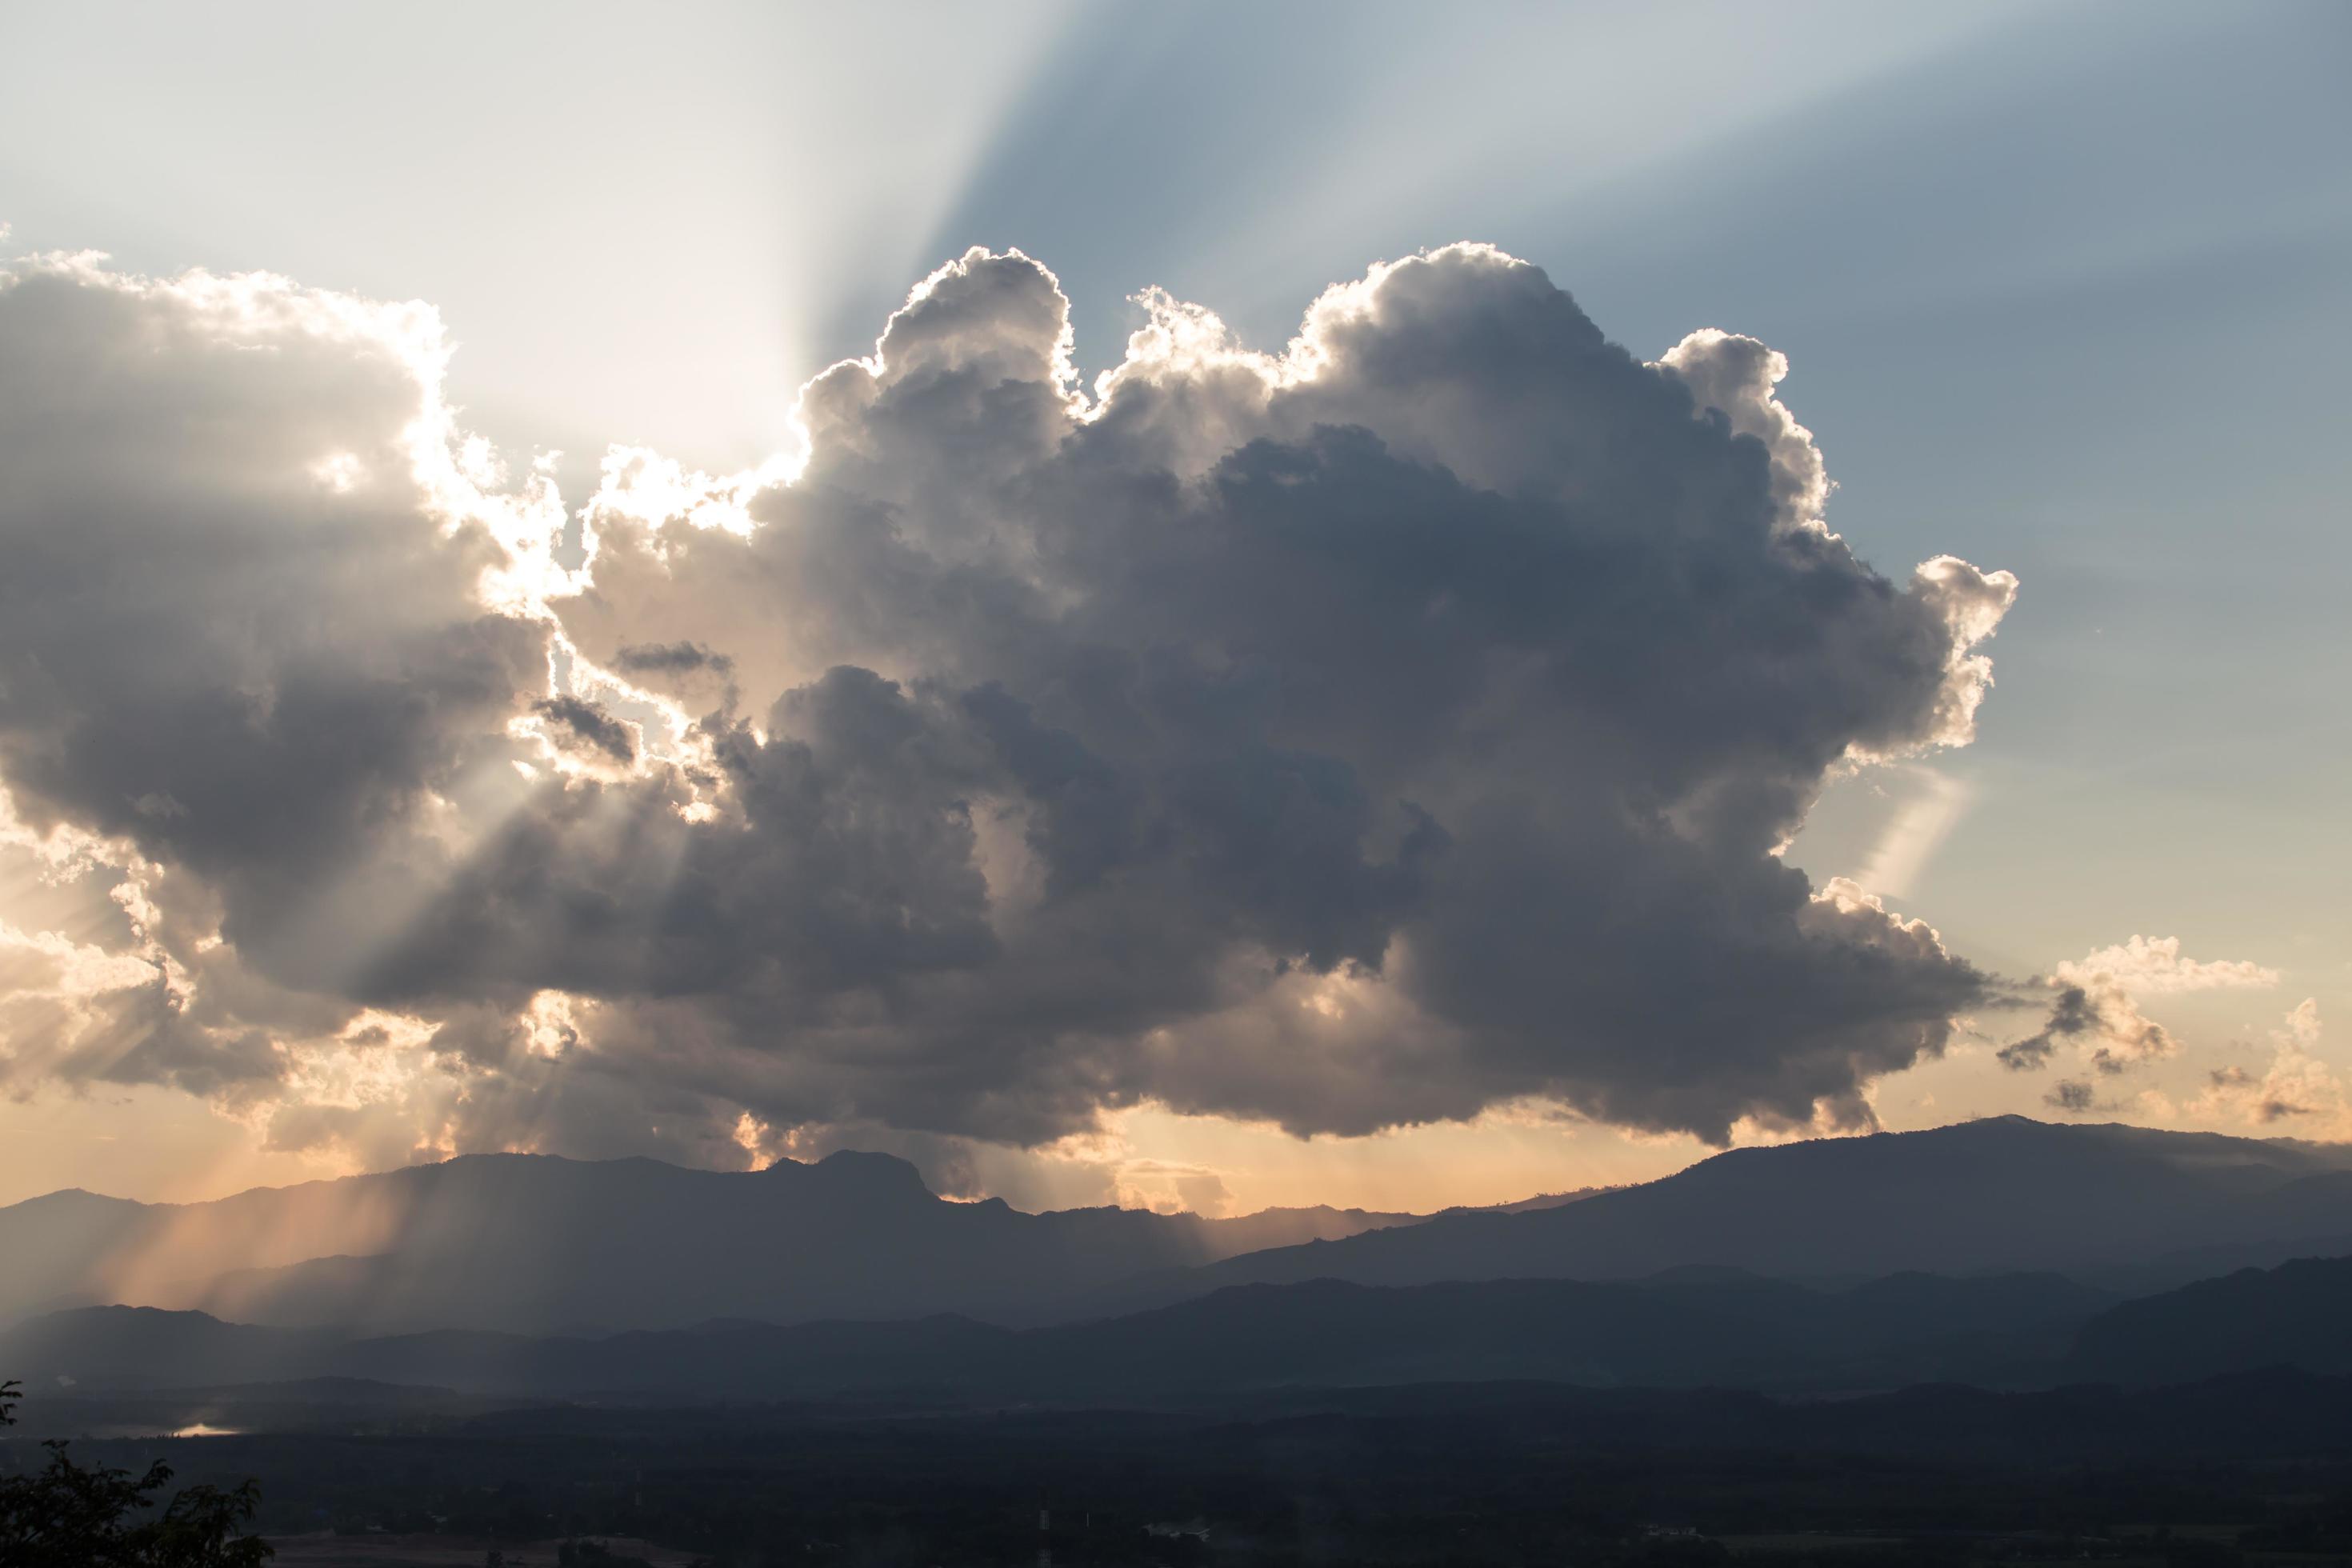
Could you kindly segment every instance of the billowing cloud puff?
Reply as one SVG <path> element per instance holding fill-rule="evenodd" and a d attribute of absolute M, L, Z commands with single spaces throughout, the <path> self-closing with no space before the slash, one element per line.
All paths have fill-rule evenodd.
<path fill-rule="evenodd" d="M 1056 281 L 1025 257 L 971 252 L 923 283 L 867 358 L 835 366 L 804 391 L 805 459 L 716 479 L 623 450 L 574 520 L 536 473 L 509 487 L 441 403 L 438 323 L 262 279 L 137 281 L 76 261 L 23 268 L 0 293 L 0 767 L 32 855 L 86 842 L 85 870 L 158 910 L 96 951 L 141 956 L 151 983 L 90 959 L 109 994 L 144 996 L 151 1026 L 114 1026 L 102 1070 L 9 1042 L 11 1072 L 233 1082 L 281 1142 L 672 1149 L 714 1159 L 829 1124 L 1034 1144 L 1086 1131 L 1102 1109 L 1143 1101 L 1349 1134 L 1538 1096 L 1632 1128 L 1696 1132 L 1867 1121 L 1866 1084 L 1940 1049 L 1985 977 L 1850 883 L 1817 889 L 1777 856 L 1833 771 L 1968 741 L 2014 579 L 1942 556 L 1890 583 L 1825 527 L 1821 457 L 1774 393 L 1786 364 L 1752 340 L 1702 331 L 1649 364 L 1613 346 L 1538 269 L 1480 247 L 1453 247 L 1329 290 L 1280 357 L 1243 349 L 1209 313 L 1153 293 L 1124 363 L 1082 392 Z M 72 964 L 53 952 L 26 971 L 53 991 Z"/>
<path fill-rule="evenodd" d="M 2179 1042 L 2167 1029 L 2143 1016 L 2128 991 L 2105 976 L 2085 976 L 2080 984 L 2053 981 L 2058 992 L 2041 1031 L 2005 1046 L 1996 1054 L 2002 1065 L 2015 1071 L 2033 1070 L 2047 1065 L 2062 1042 L 2080 1043 L 2088 1049 L 2090 1066 L 2103 1074 L 2118 1074 L 2141 1062 L 2160 1059 L 2178 1053 Z"/>
<path fill-rule="evenodd" d="M 2176 1055 L 2179 1047 L 2175 1037 L 2139 1011 L 2137 995 L 2273 986 L 2281 979 L 2277 971 L 2246 961 L 2199 961 L 2184 956 L 2179 938 L 2148 938 L 2136 934 L 2125 943 L 2095 950 L 2080 960 L 2061 962 L 2043 983 L 2056 994 L 2042 1029 L 2001 1048 L 1997 1057 L 2006 1068 L 2022 1071 L 2044 1067 L 2063 1041 L 2086 1047 L 2090 1065 L 2101 1074 L 2116 1075 L 2137 1064 Z"/>
<path fill-rule="evenodd" d="M 2057 981 L 2071 985 L 2105 980 L 2137 994 L 2173 993 L 2215 989 L 2262 988 L 2275 985 L 2281 980 L 2278 971 L 2247 961 L 2198 961 L 2183 955 L 2179 938 L 2148 938 L 2136 934 L 2125 943 L 2094 951 L 2080 961 L 2061 962 L 2053 973 Z"/>

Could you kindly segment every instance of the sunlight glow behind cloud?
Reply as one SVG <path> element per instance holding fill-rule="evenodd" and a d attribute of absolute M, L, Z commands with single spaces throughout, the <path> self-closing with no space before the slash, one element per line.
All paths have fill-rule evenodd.
<path fill-rule="evenodd" d="M 2334 997 L 2341 917 L 2309 758 L 2255 785 L 2179 790 L 2189 741 L 2142 742 L 2210 695 L 2248 605 L 2330 580 L 2323 540 L 2285 588 L 2245 581 L 2200 507 L 2271 530 L 2242 571 L 2282 555 L 2277 518 L 2337 490 L 2321 443 L 2292 440 L 2304 359 L 2229 316 L 2270 299 L 2299 331 L 2325 311 L 2243 267 L 2342 225 L 2342 173 L 2305 167 L 2331 113 L 2282 87 L 2257 115 L 2232 114 L 2251 39 L 2302 59 L 2317 10 L 2235 21 L 2170 7 L 1897 15 L 1835 5 L 1685 13 L 1694 26 L 1611 5 L 1489 18 L 1372 5 L 1343 30 L 1324 15 L 1036 6 L 926 20 L 711 5 L 663 36 L 622 11 L 425 8 L 399 36 L 357 41 L 335 14 L 262 4 L 204 20 L 142 10 L 142 58 L 89 68 L 123 16 L 109 7 L 20 10 L 0 22 L 0 214 L 13 249 L 98 241 L 122 258 L 71 263 L 100 292 L 138 274 L 228 335 L 302 362 L 309 393 L 240 384 L 289 438 L 251 471 L 241 451 L 131 499 L 226 555 L 253 543 L 214 512 L 337 520 L 312 539 L 376 542 L 329 578 L 317 616 L 362 648 L 332 695 L 271 661 L 312 645 L 309 566 L 332 552 L 270 559 L 250 603 L 194 567 L 160 572 L 125 639 L 210 705 L 201 721 L 163 697 L 111 734 L 86 813 L 18 802 L 34 822 L 0 832 L 10 1081 L 151 1099 L 161 1080 L 187 1088 L 286 1152 L 380 1163 L 503 1142 L 727 1162 L 801 1129 L 933 1139 L 1015 1180 L 998 1137 L 1099 1117 L 1298 1127 L 1381 1125 L 1424 1081 L 1430 1114 L 1490 1122 L 1544 1053 L 1496 1049 L 1556 1023 L 1530 1005 L 1465 1026 L 1503 985 L 1454 953 L 1455 993 L 1434 1012 L 1438 933 L 1426 900 L 1473 840 L 1459 829 L 1479 725 L 1534 710 L 1538 663 L 1489 711 L 1423 744 L 1465 760 L 1411 780 L 1358 735 L 1302 735 L 1285 689 L 1222 777 L 1174 776 L 1133 734 L 1104 724 L 1045 626 L 1122 592 L 1107 558 L 1055 553 L 1056 508 L 1129 517 L 1156 505 L 1225 549 L 1218 502 L 1334 486 L 1361 456 L 1316 447 L 1316 423 L 1360 426 L 1407 466 L 1434 464 L 1514 504 L 1557 478 L 1530 461 L 1538 440 L 1477 408 L 1479 374 L 1413 409 L 1318 388 L 1389 273 L 1341 285 L 1280 353 L 1311 286 L 1449 233 L 1495 233 L 1572 280 L 1596 258 L 1612 322 L 1656 352 L 1693 320 L 1753 326 L 1802 363 L 1792 398 L 1864 483 L 1836 514 L 1865 558 L 1931 559 L 1886 585 L 1946 627 L 1935 715 L 1885 737 L 1846 735 L 1835 791 L 1884 789 L 1883 809 L 1783 858 L 1854 894 L 1797 911 L 1900 945 L 1910 929 L 1870 899 L 1937 917 L 1904 966 L 1972 961 L 2004 1006 L 2039 972 L 2134 928 L 2271 962 L 2180 959 L 2180 942 L 2139 938 L 2051 969 L 2043 1039 L 2129 1069 L 2168 1105 L 2240 1113 L 2181 1043 L 2241 1026 L 2223 998 L 2289 982 Z M 909 974 L 1019 951 L 1068 898 L 1077 865 L 1133 876 L 1135 797 L 1194 827 L 1285 774 L 1282 833 L 1357 855 L 1357 923 L 1285 900 L 1297 865 L 1235 859 L 1223 917 L 1249 928 L 1151 1006 L 1103 990 L 1062 1038 L 916 1094 L 915 1132 L 860 1121 L 887 1091 L 835 1070 L 863 1058 Z M 904 857 L 870 883 L 816 856 L 769 867 L 846 890 L 824 912 L 739 899 L 704 847 L 743 822 L 759 791 L 806 786 L 794 811 L 859 792 Z M 797 437 L 793 389 L 804 374 L 861 350 L 906 279 L 982 238 L 1054 262 L 1076 305 L 1043 353 L 1017 289 L 937 334 L 836 367 Z M 1768 450 L 1776 529 L 1826 532 L 1827 467 L 1775 391 L 1780 357 L 1753 340 L 1700 332 L 1656 365 Z M 769 918 L 782 951 L 894 979 L 799 1024 L 822 1043 L 796 1058 L 746 1050 L 740 1020 L 661 989 L 738 963 L 722 933 Z M 1795 1083 L 1729 1085 L 1717 1099 L 1767 1109 L 1613 1104 L 1610 1113 L 1774 1136 L 1784 1126 L 1864 1125 L 1900 1054 L 1825 1046 Z M 1744 795 L 1758 773 L 1705 786 L 1646 756 L 1662 829 L 1710 852 L 1760 832 L 1745 811 L 1795 834 L 1814 783 Z M 1974 646 L 2011 601 L 1946 546 L 2020 567 L 2035 621 L 2003 644 L 2002 770 L 1911 754 L 1969 740 L 1989 681 Z M 205 732 L 310 726 L 326 824 L 267 764 L 178 771 Z M 1990 1064 L 2011 1035 L 1992 1009 L 1908 1071 L 1950 1108 L 1993 1105 L 2014 1080 Z M 388 358 L 435 388 L 405 424 L 313 347 L 380 335 Z M 2076 333 L 2172 274 L 2158 373 Z M 2229 681 L 2211 723 L 2296 711 L 2324 658 Z M 222 805 L 240 792 L 314 831 L 309 861 L 261 866 Z M 48 657 L 31 725 L 125 679 L 103 649 L 88 668 Z M 1916 98 L 1895 153 L 1833 134 L 1873 93 Z M 1278 616 L 1219 632 L 1220 700 L 1244 689 Z M 637 962 L 612 934 L 717 887 L 731 889 Z M 1508 921 L 1484 935 L 1506 972 L 1596 939 L 1571 926 L 1545 947 Z M 2024 152 L 1946 136 L 1957 106 L 1996 104 Z M 1183 1142 L 1096 1152 L 1174 1179 L 1206 1158 Z M 2196 613 L 2114 614 L 2179 563 Z M 1079 431 L 1093 474 L 1026 456 L 1036 427 Z M 529 899 L 583 942 L 516 955 Z M 2153 131 L 2126 88 L 2176 56 L 2215 67 L 2151 90 Z M 404 687 L 405 746 L 353 762 Z M 968 382 L 1037 394 L 948 414 Z M 1068 1052 L 1059 1103 L 1034 1094 L 1036 1060 Z M 2044 495 L 2063 422 L 2082 469 Z M 891 405 L 920 383 L 939 422 L 926 432 Z M 872 671 L 897 691 L 822 687 L 837 665 Z M 1434 808 L 1451 848 L 1381 812 Z M 933 276 L 943 304 L 984 292 L 953 264 Z M 2020 908 L 2016 889 L 2042 865 L 2074 871 Z M 921 775 L 919 799 L 841 781 Z M 248 624 L 248 643 L 198 646 L 208 623 Z M 2051 137 L 2071 100 L 2106 130 Z M 1391 1099 L 1354 1080 L 1384 1065 L 1408 1084 Z M 964 700 L 993 680 L 1013 701 L 980 716 Z M 2217 375 L 2214 343 L 2269 363 Z M 433 949 L 452 913 L 499 911 Z"/>
<path fill-rule="evenodd" d="M 2016 584 L 1946 557 L 1905 591 L 1853 562 L 1818 511 L 1828 492 L 1807 434 L 1772 395 L 1782 363 L 1748 339 L 1696 333 L 1655 365 L 1605 342 L 1537 268 L 1475 245 L 1377 267 L 1311 307 L 1279 358 L 1231 344 L 1213 315 L 1163 297 L 1095 401 L 1077 391 L 1066 303 L 1048 272 L 978 249 L 938 269 L 894 318 L 874 354 L 835 365 L 802 399 L 805 447 L 727 479 L 617 450 L 574 526 L 543 463 L 518 476 L 463 429 L 444 395 L 439 321 L 262 277 L 155 281 L 82 260 L 28 265 L 0 297 L 26 363 L 47 367 L 13 528 L 62 605 L 123 542 L 103 530 L 67 545 L 53 530 L 56 505 L 118 530 L 160 508 L 215 531 L 215 558 L 247 574 L 312 574 L 252 637 L 224 641 L 216 620 L 150 620 L 140 634 L 184 673 L 162 684 L 85 620 L 20 616 L 16 668 L 65 672 L 66 685 L 16 710 L 9 784 L 121 868 L 159 980 L 78 1002 L 77 1045 L 24 1080 L 169 1082 L 214 1098 L 279 1148 L 662 1145 L 720 1160 L 739 1152 L 744 1118 L 778 1138 L 795 1128 L 866 1121 L 955 1139 L 1035 1144 L 1082 1133 L 1120 1106 L 1360 1132 L 1475 1114 L 1528 1096 L 1655 1132 L 1867 1122 L 1868 1079 L 1941 1049 L 1946 1016 L 1985 982 L 1923 925 L 1833 882 L 1811 899 L 1764 854 L 1840 759 L 1966 743 L 1991 631 Z M 1725 942 L 1774 949 L 1782 1016 L 1677 1000 L 1670 975 Z M 1524 957 L 1495 969 L 1494 921 L 1607 954 L 1583 1000 Z M 1767 684 L 1734 708 L 1759 628 L 1813 601 L 1810 642 L 1777 649 Z M 118 386 L 121 360 L 79 345 L 141 334 L 173 349 L 147 395 Z M 1691 565 L 1739 595 L 1665 654 Z M 1671 894 L 1642 926 L 1593 925 L 1593 881 Z M 199 457 L 181 430 L 226 401 L 246 410 L 237 446 Z M 144 732 L 226 704 L 246 716 L 174 751 Z M 1390 664 L 1401 593 L 1428 624 L 1411 668 Z M 164 597 L 196 604 L 247 590 L 182 574 Z M 1700 661 L 1627 708 L 1627 675 Z M 1592 591 L 1648 593 L 1642 618 L 1575 600 Z M 1271 621 L 1234 583 L 1289 578 Z M 267 774 L 288 803 L 264 825 L 250 784 Z M 139 460 L 76 474 L 78 446 Z M 1560 862 L 1528 883 L 1505 865 L 1528 852 Z M 1557 602 L 1531 618 L 1523 595 L 1549 579 Z"/>

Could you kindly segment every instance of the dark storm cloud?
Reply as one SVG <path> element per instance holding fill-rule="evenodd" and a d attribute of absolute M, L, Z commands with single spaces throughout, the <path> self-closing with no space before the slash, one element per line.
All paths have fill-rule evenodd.
<path fill-rule="evenodd" d="M 1094 403 L 1076 394 L 1061 294 L 1034 262 L 974 252 L 919 289 L 877 350 L 810 384 L 808 467 L 792 485 L 698 482 L 640 456 L 587 508 L 589 565 L 534 607 L 485 610 L 472 582 L 523 548 L 514 530 L 423 523 L 416 496 L 320 539 L 270 521 L 256 481 L 353 443 L 306 429 L 208 478 L 157 469 L 143 530 L 229 528 L 227 557 L 189 586 L 234 600 L 237 571 L 292 574 L 320 615 L 245 653 L 275 693 L 257 718 L 243 671 L 214 670 L 216 616 L 89 630 L 144 642 L 10 730 L 9 784 L 45 808 L 200 873 L 272 984 L 389 1007 L 438 1026 L 436 1049 L 469 1075 L 453 1136 L 595 1142 L 594 1118 L 647 1114 L 630 1085 L 665 1095 L 665 1126 L 878 1124 L 926 1134 L 1039 1142 L 1139 1099 L 1339 1133 L 1459 1115 L 1534 1094 L 1625 1125 L 1726 1138 L 1735 1121 L 1863 1123 L 1869 1080 L 1939 1051 L 1985 978 L 1849 883 L 1817 889 L 1777 857 L 1833 768 L 1966 739 L 1990 674 L 1978 654 L 2015 584 L 1942 557 L 1900 584 L 1877 575 L 1817 520 L 1828 487 L 1809 437 L 1771 395 L 1780 362 L 1752 341 L 1702 332 L 1651 365 L 1613 346 L 1539 270 L 1473 247 L 1380 269 L 1319 300 L 1288 360 L 1242 353 L 1206 315 L 1164 300 Z M 709 673 L 728 682 L 719 710 L 668 727 L 594 687 L 597 666 L 663 688 Z M 239 769 L 268 802 L 316 783 L 281 840 L 225 807 Z M 509 727 L 526 713 L 602 753 L 598 771 L 560 768 Z M 297 897 L 287 842 L 341 871 L 338 895 Z M 54 490 L 13 513 L 35 538 L 78 500 L 62 465 Z M 25 668 L 72 652 L 62 622 L 9 637 Z M 559 690 L 540 671 L 551 624 L 582 662 Z M 332 463 L 299 492 L 301 517 L 343 503 Z M 153 400 L 116 385 L 89 399 L 100 422 Z"/>
<path fill-rule="evenodd" d="M 732 669 L 731 658 L 688 641 L 667 644 L 632 645 L 620 647 L 615 653 L 614 667 L 624 673 L 684 675 L 706 670 L 723 675 Z"/>
<path fill-rule="evenodd" d="M 2098 1026 L 2098 1016 L 2082 986 L 2064 986 L 2059 993 L 2042 1031 L 2006 1046 L 1996 1054 L 2003 1067 L 2018 1071 L 2035 1070 L 2047 1065 L 2060 1040 L 2072 1040 Z"/>
<path fill-rule="evenodd" d="M 561 727 L 571 740 L 588 747 L 622 764 L 635 763 L 638 752 L 636 731 L 597 705 L 569 695 L 539 700 L 532 704 L 532 710 Z"/>
<path fill-rule="evenodd" d="M 2150 941 L 2136 936 L 2128 945 L 2097 951 L 2080 961 L 2063 962 L 2044 984 L 2056 992 L 2042 1030 L 2000 1048 L 1996 1058 L 2012 1071 L 2034 1070 L 2047 1066 L 2062 1043 L 2089 1047 L 2084 1058 L 2090 1069 L 2104 1077 L 2120 1076 L 2141 1065 L 2177 1054 L 2179 1044 L 2168 1031 L 2141 1013 L 2133 987 L 2161 992 L 2275 983 L 2276 973 L 2240 961 L 2210 963 L 2181 959 L 2177 940 Z"/>
<path fill-rule="evenodd" d="M 2094 1109 L 2095 1095 L 2092 1084 L 2086 1080 L 2063 1079 L 2043 1096 L 2043 1102 L 2046 1106 L 2068 1114 L 2082 1114 Z"/>
<path fill-rule="evenodd" d="M 1045 273 L 1017 258 L 968 258 L 895 321 L 876 363 L 841 366 L 811 388 L 812 463 L 797 486 L 752 500 L 750 534 L 606 512 L 593 595 L 566 618 L 592 651 L 604 625 L 636 625 L 746 650 L 743 679 L 786 691 L 829 658 L 850 658 L 923 685 L 926 764 L 894 775 L 908 789 L 950 756 L 987 881 L 992 951 L 981 965 L 903 971 L 883 996 L 894 1038 L 936 1045 L 834 1075 L 859 1113 L 1025 1135 L 1100 1096 L 1275 1118 L 1298 1130 L 1360 1131 L 1551 1092 L 1613 1120 L 1722 1136 L 1736 1118 L 1861 1117 L 1860 1084 L 1942 1047 L 1949 1016 L 1982 994 L 1977 973 L 1849 889 L 1823 899 L 1771 855 L 1841 758 L 1963 738 L 1982 675 L 1964 652 L 2006 605 L 2009 584 L 1939 561 L 1906 589 L 1875 576 L 1814 523 L 1819 459 L 1770 395 L 1771 358 L 1748 341 L 1706 334 L 1655 368 L 1616 350 L 1536 269 L 1469 249 L 1397 268 L 1320 308 L 1312 376 L 1291 376 L 1230 351 L 1200 317 L 1166 306 L 1090 419 L 1073 418 L 1058 299 Z M 775 943 L 738 922 L 747 956 Z"/>

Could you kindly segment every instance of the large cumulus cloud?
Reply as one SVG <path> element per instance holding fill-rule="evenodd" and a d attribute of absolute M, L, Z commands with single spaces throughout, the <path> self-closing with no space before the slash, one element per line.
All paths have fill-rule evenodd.
<path fill-rule="evenodd" d="M 515 542 L 563 521 L 543 484 L 491 498 L 467 476 L 488 458 L 457 437 L 436 394 L 444 347 L 429 310 L 364 304 L 265 277 L 143 282 L 71 257 L 23 265 L 0 279 L 0 778 L 10 795 L 0 839 L 16 887 L 47 887 L 76 909 L 48 934 L 73 937 L 89 985 L 8 995 L 5 1075 L 17 1089 L 41 1079 L 160 1081 L 214 1095 L 271 1096 L 287 1079 L 289 1042 L 332 1033 L 348 1022 L 354 955 L 395 931 L 467 848 L 462 801 L 517 783 L 504 726 L 520 693 L 545 688 L 549 633 L 520 607 Z"/>
<path fill-rule="evenodd" d="M 1821 521 L 1830 483 L 1810 436 L 1774 395 L 1785 363 L 1752 340 L 1701 331 L 1650 364 L 1612 345 L 1536 267 L 1458 246 L 1329 290 L 1280 357 L 1244 351 L 1208 313 L 1155 294 L 1122 364 L 1082 392 L 1055 280 L 1025 257 L 972 252 L 922 285 L 867 359 L 835 366 L 804 393 L 805 461 L 716 479 L 619 450 L 573 526 L 542 477 L 505 484 L 440 401 L 433 322 L 261 280 L 137 283 L 79 262 L 26 269 L 0 294 L 1 463 L 0 544 L 25 565 L 0 595 L 0 761 L 27 854 L 79 854 L 135 901 L 168 885 L 189 905 L 176 942 L 152 921 L 89 950 L 145 955 L 152 1010 L 184 1035 L 168 1068 L 118 1022 L 107 1072 L 184 1076 L 209 1060 L 294 1143 L 373 1122 L 431 1145 L 729 1147 L 834 1125 L 1039 1143 L 1139 1100 L 1345 1134 L 1538 1096 L 1623 1125 L 1725 1139 L 1734 1126 L 1861 1122 L 1869 1081 L 1938 1051 L 1987 979 L 1850 883 L 1816 889 L 1777 856 L 1835 770 L 1969 740 L 2013 579 L 1945 556 L 1889 582 Z"/>

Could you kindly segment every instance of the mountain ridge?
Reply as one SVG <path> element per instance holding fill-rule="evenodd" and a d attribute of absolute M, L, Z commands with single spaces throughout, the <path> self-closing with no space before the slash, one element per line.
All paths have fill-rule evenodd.
<path fill-rule="evenodd" d="M 1685 1265 L 1729 1266 L 1787 1278 L 1861 1278 L 1914 1270 L 1948 1274 L 2053 1269 L 2085 1277 L 2142 1266 L 2187 1247 L 2287 1242 L 2301 1235 L 2352 1234 L 2352 1147 L 2098 1124 L 2053 1124 L 2010 1115 L 1914 1131 L 1730 1150 L 1654 1182 L 1596 1195 L 1567 1207 L 1520 1214 L 1441 1215 L 1412 1227 L 1272 1249 L 1118 1283 L 1070 1306 L 1075 1314 L 1111 1315 L 1246 1282 L 1283 1283 L 1328 1276 L 1377 1286 L 1504 1278 L 1634 1279 Z"/>
<path fill-rule="evenodd" d="M 1691 1268 L 1833 1282 L 1892 1275 L 2053 1272 L 2149 1289 L 2240 1262 L 2268 1263 L 2352 1232 L 2352 1147 L 2002 1117 L 1927 1130 L 1731 1150 L 1655 1182 L 1546 1202 L 1420 1216 L 1312 1208 L 1224 1219 L 1105 1207 L 1025 1213 L 995 1199 L 971 1203 L 939 1198 L 904 1160 L 856 1151 L 749 1172 L 703 1172 L 640 1157 L 611 1162 L 496 1153 L 177 1206 L 52 1194 L 0 1211 L 0 1253 L 16 1265 L 0 1286 L 0 1321 L 40 1308 L 111 1302 L 202 1310 L 241 1322 L 384 1334 L 457 1327 L 542 1335 L 572 1323 L 661 1330 L 721 1318 L 781 1323 L 957 1312 L 1018 1326 L 1123 1316 L 1235 1285 L 1331 1278 L 1370 1286 L 1504 1279 L 1633 1279 Z"/>
<path fill-rule="evenodd" d="M 1106 1206 L 1027 1214 L 996 1199 L 967 1204 L 932 1194 L 913 1165 L 892 1155 L 845 1151 L 808 1163 L 783 1160 L 754 1172 L 705 1172 L 638 1156 L 605 1162 L 497 1152 L 178 1205 L 48 1194 L 0 1210 L 0 1251 L 16 1265 L 0 1283 L 0 1321 L 46 1307 L 102 1302 L 220 1309 L 228 1316 L 285 1325 L 332 1321 L 386 1329 L 458 1326 L 541 1331 L 591 1314 L 641 1327 L 731 1315 L 786 1320 L 838 1315 L 884 1316 L 1015 1303 L 1104 1282 L 1139 1269 L 1188 1265 L 1309 1235 L 1347 1234 L 1422 1216 L 1313 1207 L 1219 1219 Z"/>

